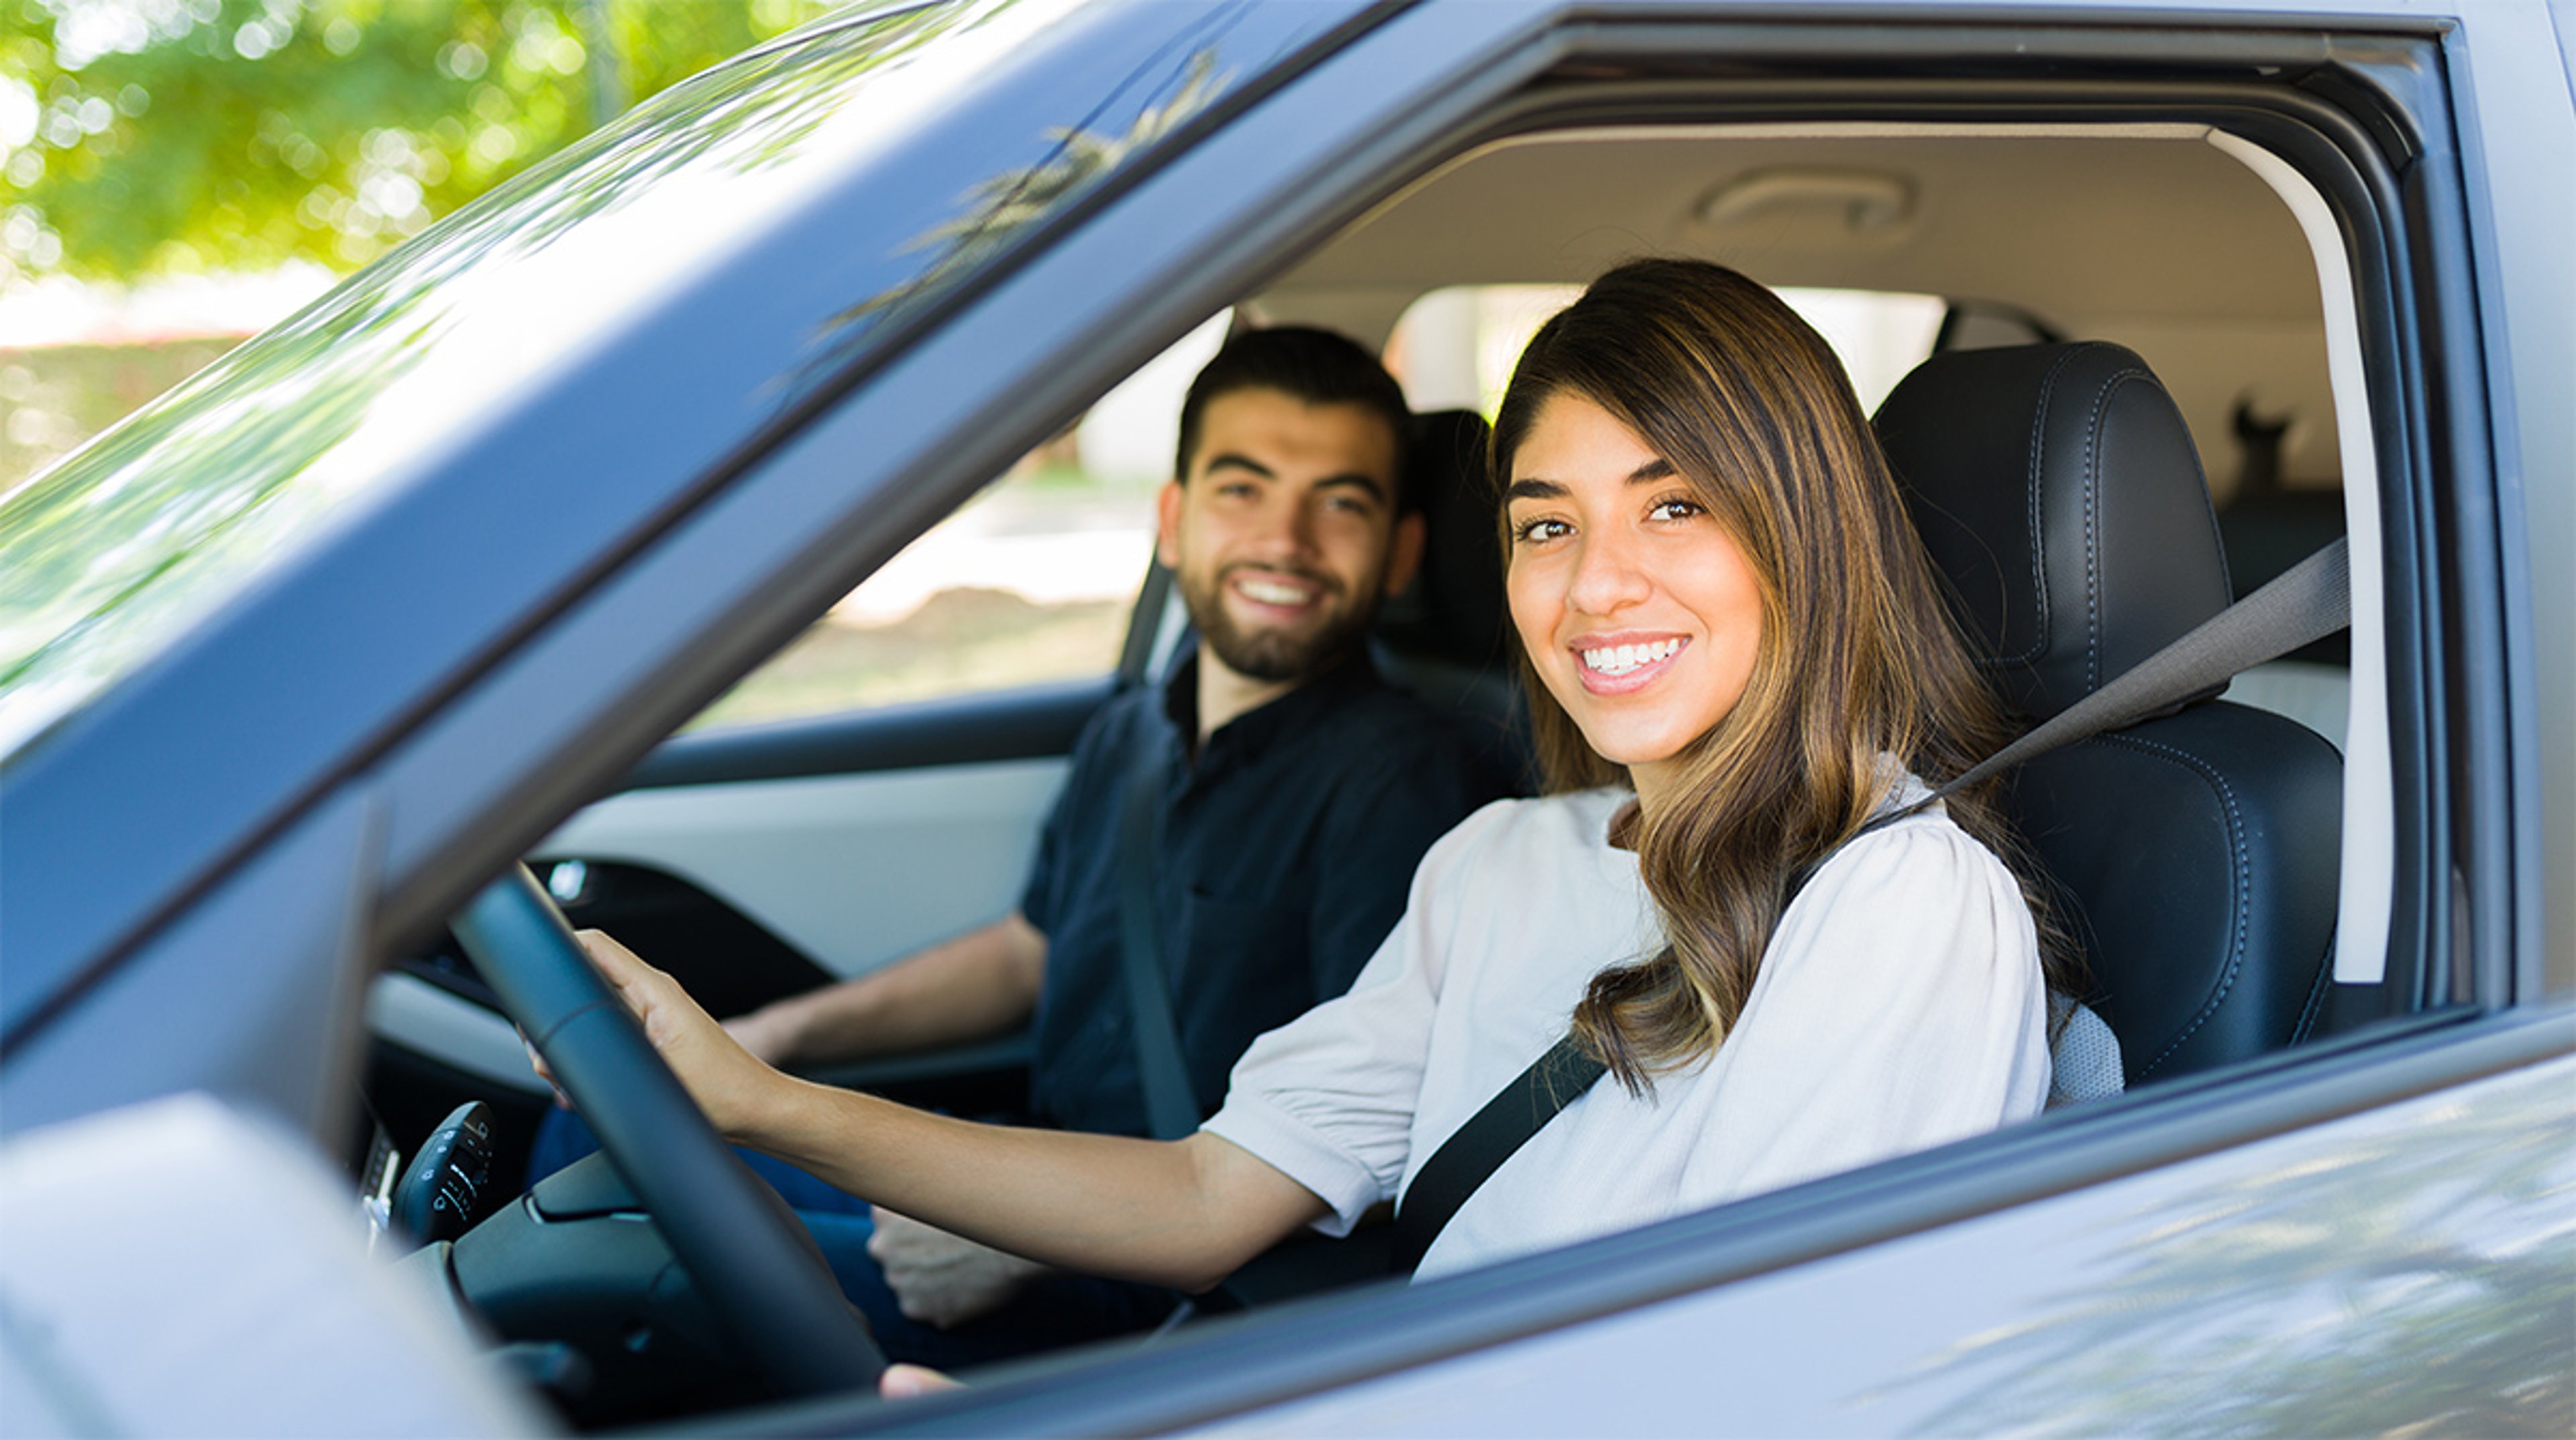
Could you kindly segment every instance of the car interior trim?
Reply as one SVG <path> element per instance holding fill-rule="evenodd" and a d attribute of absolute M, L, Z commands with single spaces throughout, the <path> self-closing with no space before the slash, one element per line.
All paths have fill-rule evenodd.
<path fill-rule="evenodd" d="M 368 989 L 366 1017 L 370 1032 L 483 1082 L 541 1098 L 550 1092 L 534 1072 L 512 1024 L 496 1012 L 403 971 L 386 971 L 375 977 Z"/>
<path fill-rule="evenodd" d="M 1112 695 L 1120 678 L 1112 674 L 939 699 L 843 711 L 820 716 L 686 732 L 658 745 L 619 785 L 628 791 L 795 778 L 1063 756 L 1092 713 Z"/>
<path fill-rule="evenodd" d="M 1020 894 L 1007 860 L 1030 853 L 1036 840 L 1030 817 L 1041 816 L 1067 769 L 1061 751 L 1046 757 L 625 791 L 586 807 L 534 848 L 538 855 L 643 867 L 684 881 L 738 911 L 821 972 L 812 979 L 852 977 L 1009 910 Z M 849 905 L 851 878 L 862 874 L 888 889 L 874 906 Z M 747 1005 L 778 997 L 735 993 L 710 1005 Z M 631 921 L 615 928 L 633 938 L 638 930 Z"/>
<path fill-rule="evenodd" d="M 2379 483 L 2351 271 L 2340 229 L 2322 196 L 2290 164 L 2258 145 L 2221 130 L 2210 130 L 2206 141 L 2246 166 L 2278 195 L 2308 239 L 2324 304 L 2327 360 L 2335 403 L 2347 531 L 2355 560 L 2351 575 L 2351 697 L 2345 739 L 2342 863 L 2333 969 L 2337 984 L 2376 984 L 2384 977 L 2394 882 L 2395 795 L 2390 780 Z"/>

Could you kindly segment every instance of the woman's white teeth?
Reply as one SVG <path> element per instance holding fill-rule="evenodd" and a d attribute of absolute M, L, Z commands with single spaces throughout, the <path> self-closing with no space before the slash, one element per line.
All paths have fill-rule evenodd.
<path fill-rule="evenodd" d="M 1629 644 L 1578 651 L 1584 665 L 1595 672 L 1607 675 L 1623 674 L 1667 658 L 1679 650 L 1683 642 L 1677 638 L 1641 644 Z"/>
<path fill-rule="evenodd" d="M 1292 606 L 1304 604 L 1311 598 L 1310 592 L 1304 587 L 1249 578 L 1238 579 L 1238 588 L 1248 597 L 1261 603 L 1280 606 Z"/>

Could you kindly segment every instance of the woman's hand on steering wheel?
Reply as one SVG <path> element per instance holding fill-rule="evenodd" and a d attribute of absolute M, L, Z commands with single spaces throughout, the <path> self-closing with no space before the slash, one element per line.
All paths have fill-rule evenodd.
<path fill-rule="evenodd" d="M 700 1007 L 672 977 L 652 966 L 603 931 L 582 930 L 575 933 L 591 963 L 634 1016 L 657 1054 L 682 1082 L 707 1119 L 729 1140 L 738 1140 L 778 1103 L 778 1089 L 787 1079 L 749 1051 Z"/>
<path fill-rule="evenodd" d="M 709 1100 L 735 1122 L 758 1110 L 761 1085 L 792 1085 L 742 1052 L 673 982 L 610 941 L 596 948 L 579 942 L 549 895 L 522 863 L 497 879 L 451 920 L 451 928 L 512 1019 L 549 1060 L 550 1078 L 580 1106 L 610 1161 L 633 1189 L 718 1323 L 731 1330 L 754 1365 L 782 1398 L 841 1393 L 875 1386 L 885 1366 L 863 1319 L 842 1295 L 820 1250 L 775 1193 L 743 1166 L 699 1106 Z"/>

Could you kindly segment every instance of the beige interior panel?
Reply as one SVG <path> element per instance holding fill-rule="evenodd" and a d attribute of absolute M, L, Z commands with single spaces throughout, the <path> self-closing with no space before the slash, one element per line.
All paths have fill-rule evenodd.
<path fill-rule="evenodd" d="M 1390 199 L 1285 276 L 1255 303 L 1266 317 L 1331 325 L 1380 344 L 1413 297 L 1447 284 L 1578 283 L 1633 255 L 1682 253 L 1724 262 L 1770 284 L 1918 292 L 2020 307 L 2073 336 L 2120 341 L 2147 356 L 2183 408 L 2222 499 L 2243 463 L 2231 421 L 2240 399 L 2266 418 L 2291 420 L 2283 459 L 2290 484 L 2334 485 L 2338 469 L 2316 270 L 2300 226 L 2262 180 L 2186 126 L 2159 133 L 1999 133 L 1993 130 L 1809 133 L 1708 129 L 1589 132 L 1515 139 L 1464 155 Z"/>

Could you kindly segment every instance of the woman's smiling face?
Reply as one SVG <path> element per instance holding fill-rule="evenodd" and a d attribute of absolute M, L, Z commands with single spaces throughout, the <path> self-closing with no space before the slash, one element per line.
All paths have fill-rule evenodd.
<path fill-rule="evenodd" d="M 1665 764 L 1732 711 L 1749 683 L 1762 631 L 1762 597 L 1757 577 L 1733 538 L 1697 501 L 1690 486 L 1643 439 L 1595 403 L 1561 391 L 1544 401 L 1512 460 L 1505 500 L 1509 540 L 1508 593 L 1513 620 L 1543 682 L 1601 756 L 1629 768 L 1642 798 L 1652 805 Z"/>

